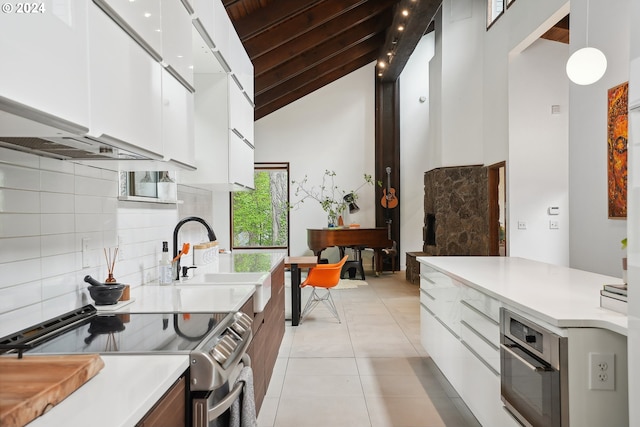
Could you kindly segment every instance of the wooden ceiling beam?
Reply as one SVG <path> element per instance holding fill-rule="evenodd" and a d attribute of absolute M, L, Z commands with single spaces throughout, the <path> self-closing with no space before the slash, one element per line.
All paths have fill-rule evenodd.
<path fill-rule="evenodd" d="M 396 80 L 399 76 L 418 43 L 427 30 L 441 4 L 441 0 L 423 0 L 416 2 L 409 0 L 403 0 L 398 5 L 398 12 L 405 8 L 410 10 L 410 14 L 406 19 L 399 13 L 395 13 L 394 20 L 387 34 L 387 38 L 384 45 L 380 51 L 378 60 L 388 62 L 388 66 L 383 71 L 382 81 L 390 82 Z M 400 32 L 397 28 L 400 24 L 404 24 L 404 30 Z M 387 52 L 394 52 L 390 62 Z"/>
<path fill-rule="evenodd" d="M 346 63 L 365 57 L 367 57 L 370 62 L 375 61 L 380 44 L 384 41 L 384 34 L 381 33 L 361 43 L 357 44 L 351 47 L 308 70 L 282 82 L 269 90 L 255 97 L 255 101 L 256 105 L 265 106 L 294 91 L 300 89 L 314 80 L 320 79 L 338 69 Z"/>
<path fill-rule="evenodd" d="M 307 85 L 289 93 L 285 96 L 280 98 L 274 102 L 264 106 L 257 107 L 255 110 L 255 121 L 285 106 L 342 77 L 372 62 L 371 57 L 364 56 L 345 64 L 339 68 L 319 79 L 313 81 Z"/>
<path fill-rule="evenodd" d="M 254 13 L 252 13 L 237 19 L 233 19 L 234 26 L 242 42 L 248 38 L 267 30 L 273 26 L 297 14 L 301 13 L 324 0 L 278 0 L 268 4 L 268 6 L 258 10 Z M 230 9 L 229 14 L 233 16 Z"/>
<path fill-rule="evenodd" d="M 314 27 L 311 25 L 305 26 L 303 22 L 296 22 L 294 28 L 309 28 L 302 34 L 296 34 L 289 26 L 294 20 L 287 21 L 287 25 L 280 26 L 272 31 L 265 33 L 261 40 L 259 50 L 264 53 L 257 54 L 257 49 L 253 50 L 254 55 L 249 50 L 256 46 L 249 47 L 245 46 L 248 50 L 257 73 L 262 73 L 287 61 L 292 57 L 302 53 L 341 33 L 345 32 L 354 27 L 379 14 L 385 14 L 391 18 L 392 6 L 396 0 L 386 0 L 362 2 L 361 0 L 331 0 L 322 6 L 331 6 L 337 9 L 342 5 L 343 13 L 339 13 L 327 22 L 328 10 L 323 11 L 323 23 Z M 347 12 L 343 6 L 347 3 L 357 5 Z M 313 20 L 310 15 L 304 14 L 303 18 L 309 23 Z M 270 40 L 282 40 L 282 44 L 269 43 Z M 286 38 L 288 33 L 293 33 L 293 37 Z"/>
<path fill-rule="evenodd" d="M 378 15 L 314 48 L 298 55 L 272 69 L 266 70 L 255 70 L 255 94 L 258 95 L 276 85 L 281 81 L 290 78 L 311 68 L 316 64 L 354 45 L 374 36 L 379 33 L 384 31 L 389 24 L 391 18 L 385 14 Z"/>

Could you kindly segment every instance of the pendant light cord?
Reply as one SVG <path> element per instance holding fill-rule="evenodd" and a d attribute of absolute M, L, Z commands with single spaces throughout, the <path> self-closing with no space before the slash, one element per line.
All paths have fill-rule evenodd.
<path fill-rule="evenodd" d="M 589 23 L 589 6 L 590 0 L 587 0 L 586 22 L 586 41 L 585 39 L 586 47 L 590 46 L 589 45 L 588 40 L 589 35 L 588 31 Z"/>

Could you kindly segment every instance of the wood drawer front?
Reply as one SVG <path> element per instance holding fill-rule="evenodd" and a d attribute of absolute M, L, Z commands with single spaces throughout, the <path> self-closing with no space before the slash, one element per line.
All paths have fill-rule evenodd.
<path fill-rule="evenodd" d="M 501 302 L 475 289 L 466 286 L 465 294 L 462 298 L 464 302 L 498 323 L 500 322 L 500 312 Z"/>
<path fill-rule="evenodd" d="M 497 375 L 500 373 L 500 356 L 499 347 L 488 340 L 470 324 L 463 320 L 460 325 L 460 339 L 467 348 Z"/>
<path fill-rule="evenodd" d="M 461 319 L 468 324 L 483 337 L 497 347 L 499 347 L 500 339 L 500 328 L 499 323 L 488 317 L 483 313 L 479 312 L 475 307 L 468 305 L 467 301 L 461 301 Z"/>

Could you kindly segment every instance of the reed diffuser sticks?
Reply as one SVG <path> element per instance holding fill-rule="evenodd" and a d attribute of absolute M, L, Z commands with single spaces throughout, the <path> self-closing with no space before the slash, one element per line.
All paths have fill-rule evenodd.
<path fill-rule="evenodd" d="M 108 283 L 117 282 L 113 275 L 113 273 L 118 252 L 119 247 L 116 247 L 113 253 L 111 248 L 104 248 L 104 253 L 107 264 L 108 276 L 105 282 Z"/>

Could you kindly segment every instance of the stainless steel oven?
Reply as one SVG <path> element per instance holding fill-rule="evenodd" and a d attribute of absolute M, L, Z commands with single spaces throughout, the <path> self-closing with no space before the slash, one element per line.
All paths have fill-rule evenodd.
<path fill-rule="evenodd" d="M 569 427 L 568 398 L 567 346 L 567 338 L 558 335 L 508 310 L 501 308 L 501 346 L 500 350 L 501 374 L 501 397 L 506 409 L 522 425 L 530 427 Z"/>

